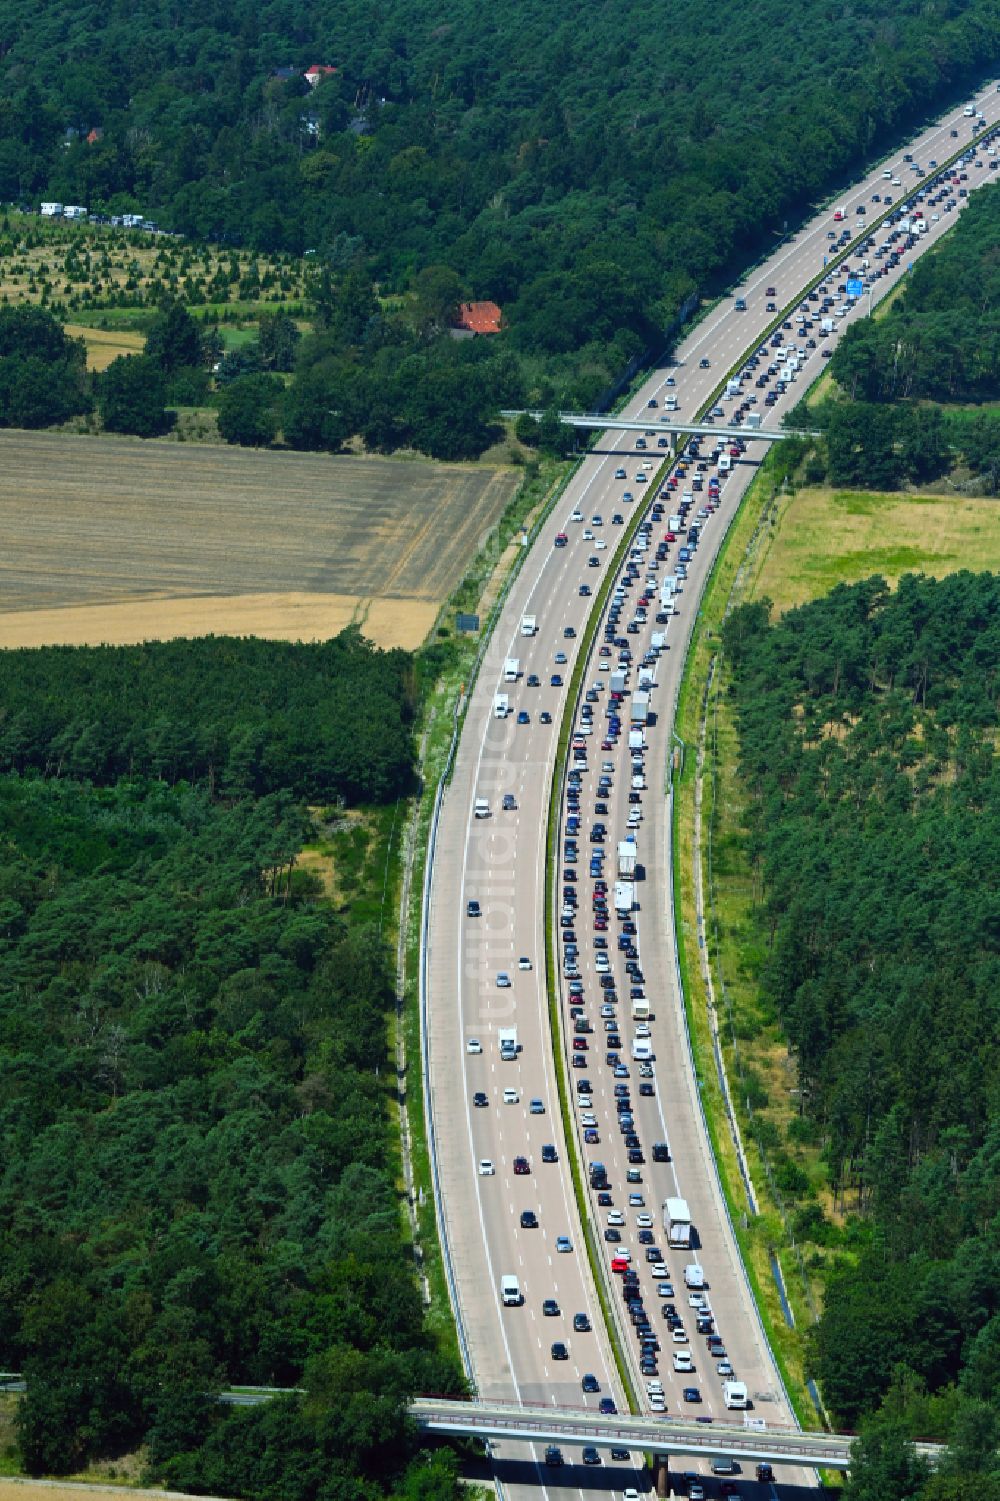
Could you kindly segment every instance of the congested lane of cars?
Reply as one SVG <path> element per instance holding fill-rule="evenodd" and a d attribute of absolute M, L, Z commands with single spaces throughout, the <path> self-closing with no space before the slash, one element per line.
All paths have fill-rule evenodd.
<path fill-rule="evenodd" d="M 693 413 L 711 392 L 727 340 L 767 326 L 766 288 L 782 306 L 789 298 L 787 249 L 759 274 L 760 294 L 744 309 L 724 308 L 683 343 L 673 368 L 658 373 L 629 408 L 650 423 L 641 447 L 619 436 L 586 461 L 517 581 L 480 676 L 444 808 L 431 896 L 429 960 L 432 1092 L 448 1235 L 477 1381 L 484 1394 L 551 1400 L 571 1406 L 621 1400 L 589 1276 L 566 1172 L 544 990 L 544 828 L 556 737 L 582 629 L 624 521 L 650 496 L 671 394 L 680 410 Z M 780 1420 L 780 1394 L 751 1327 L 755 1322 L 711 1179 L 671 976 L 673 956 L 664 893 L 666 846 L 663 796 L 672 692 L 693 610 L 725 523 L 752 470 L 739 447 L 708 440 L 667 478 L 661 514 L 634 564 L 611 641 L 601 631 L 576 720 L 585 751 L 575 811 L 563 791 L 563 818 L 578 817 L 576 862 L 564 862 L 558 889 L 574 887 L 575 905 L 578 976 L 562 973 L 567 1080 L 591 1082 L 590 1107 L 573 1110 L 584 1163 L 599 1153 L 610 1187 L 593 1189 L 592 1211 L 608 1256 L 624 1246 L 632 1257 L 612 1284 L 635 1364 L 645 1349 L 650 1409 L 684 1410 L 683 1386 L 699 1385 L 702 1416 L 719 1413 L 724 1361 L 756 1391 L 775 1396 L 767 1421 Z M 724 414 L 780 383 L 777 418 L 796 392 L 783 370 L 800 335 L 795 319 L 782 333 L 783 361 L 753 343 L 737 392 L 719 402 Z M 548 1485 L 602 1496 L 630 1481 L 624 1461 L 560 1466 L 531 1449 Z M 612 866 L 632 824 L 646 869 L 636 914 L 614 915 Z M 695 1223 L 694 1255 L 663 1244 L 663 1198 L 685 1197 Z M 626 743 L 641 671 L 652 672 L 641 787 Z M 691 1307 L 682 1271 L 691 1260 L 705 1268 L 710 1314 Z M 621 638 L 632 655 L 630 678 L 613 726 L 609 685 L 622 651 Z M 499 1287 L 504 1273 L 516 1277 L 523 1302 L 505 1305 Z M 513 1052 L 503 1057 L 498 1032 L 513 1021 L 518 1035 Z M 675 1320 L 683 1323 L 695 1373 L 683 1372 L 684 1341 L 673 1339 Z M 591 847 L 607 848 L 606 873 L 590 875 Z M 646 990 L 650 1017 L 632 1017 L 633 990 Z M 651 1058 L 632 1057 L 632 1045 L 648 1025 Z M 816 354 L 805 329 L 797 381 Z M 582 985 L 582 1014 L 572 1016 L 570 984 Z M 654 1163 L 653 1147 L 667 1142 L 670 1162 Z M 673 577 L 670 611 L 663 606 L 663 579 Z M 829 214 L 802 239 L 828 234 Z M 646 605 L 637 604 L 650 576 L 657 581 Z M 495 697 L 508 698 L 508 713 L 495 718 Z M 488 816 L 475 818 L 476 798 L 488 800 Z M 655 631 L 668 638 L 650 661 Z M 534 633 L 521 636 L 525 616 L 535 617 Z M 510 659 L 519 661 L 513 682 L 505 674 Z M 893 277 L 872 283 L 877 298 Z"/>

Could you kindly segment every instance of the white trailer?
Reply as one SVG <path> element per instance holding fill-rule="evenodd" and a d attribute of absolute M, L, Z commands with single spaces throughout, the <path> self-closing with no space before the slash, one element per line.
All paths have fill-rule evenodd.
<path fill-rule="evenodd" d="M 522 616 L 520 624 L 520 635 L 523 637 L 529 637 L 534 636 L 537 632 L 537 619 L 535 615 L 531 614 L 526 614 Z"/>
<path fill-rule="evenodd" d="M 733 1380 L 723 1382 L 723 1395 L 726 1408 L 731 1410 L 736 1409 L 741 1410 L 747 1407 L 749 1398 L 747 1386 L 744 1382 Z"/>
<path fill-rule="evenodd" d="M 647 722 L 649 707 L 649 691 L 641 690 L 634 693 L 631 701 L 630 712 L 630 722 L 634 725 L 643 725 Z"/>
<path fill-rule="evenodd" d="M 628 916 L 634 909 L 634 883 L 629 880 L 620 880 L 615 882 L 614 895 L 615 912 L 621 917 Z"/>
<path fill-rule="evenodd" d="M 63 203 L 52 201 L 45 201 L 40 204 L 40 215 L 43 217 L 61 217 L 63 214 Z"/>
<path fill-rule="evenodd" d="M 618 875 L 625 880 L 631 880 L 635 878 L 637 848 L 635 838 L 629 838 L 618 843 Z"/>
<path fill-rule="evenodd" d="M 509 713 L 509 699 L 507 694 L 503 693 L 497 693 L 494 697 L 494 717 L 501 719 L 505 719 Z"/>
<path fill-rule="evenodd" d="M 663 1223 L 669 1246 L 677 1248 L 689 1248 L 691 1244 L 692 1228 L 690 1211 L 686 1201 L 678 1197 L 668 1197 L 663 1204 Z"/>
<path fill-rule="evenodd" d="M 517 682 L 520 674 L 520 661 L 516 658 L 506 658 L 504 665 L 504 681 L 508 683 L 513 683 Z"/>
<path fill-rule="evenodd" d="M 500 1048 L 501 1059 L 507 1061 L 515 1061 L 519 1050 L 516 1026 L 498 1028 L 498 1040 Z"/>

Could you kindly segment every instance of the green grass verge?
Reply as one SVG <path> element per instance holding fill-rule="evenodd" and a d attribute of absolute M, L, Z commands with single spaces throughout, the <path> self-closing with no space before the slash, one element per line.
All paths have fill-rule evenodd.
<path fill-rule="evenodd" d="M 764 1214 L 751 1221 L 728 1121 L 726 1104 L 716 1071 L 707 1008 L 707 997 L 699 968 L 692 854 L 697 740 L 707 679 L 718 645 L 718 630 L 737 575 L 764 511 L 770 507 L 774 477 L 781 462 L 774 447 L 745 496 L 711 572 L 690 643 L 678 699 L 674 729 L 687 747 L 681 770 L 674 780 L 672 852 L 678 959 L 693 1057 L 709 1134 L 731 1220 L 758 1311 L 797 1420 L 805 1428 L 820 1426 L 804 1383 L 802 1332 L 786 1325 L 767 1257 L 780 1251 L 782 1236 L 771 1215 Z M 785 1278 L 790 1291 L 792 1278 Z"/>

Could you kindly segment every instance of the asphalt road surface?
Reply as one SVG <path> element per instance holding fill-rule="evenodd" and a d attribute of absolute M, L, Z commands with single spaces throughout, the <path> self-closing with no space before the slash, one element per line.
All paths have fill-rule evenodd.
<path fill-rule="evenodd" d="M 474 688 L 442 813 L 432 878 L 427 932 L 429 1073 L 446 1234 L 478 1392 L 481 1397 L 591 1409 L 607 1396 L 626 1407 L 602 1321 L 570 1181 L 556 1089 L 556 1069 L 563 1069 L 574 1100 L 582 1077 L 592 1082 L 589 1126 L 574 1103 L 580 1159 L 606 1163 L 613 1205 L 588 1205 L 603 1256 L 627 1247 L 660 1348 L 657 1365 L 669 1414 L 723 1418 L 722 1377 L 695 1326 L 682 1271 L 689 1262 L 702 1268 L 712 1317 L 736 1376 L 748 1385 L 755 1418 L 772 1425 L 794 1423 L 757 1317 L 728 1221 L 700 1111 L 677 982 L 668 858 L 669 809 L 666 788 L 674 703 L 690 631 L 715 554 L 761 455 L 757 444 L 720 481 L 720 503 L 707 513 L 669 624 L 657 624 L 661 578 L 675 569 L 683 536 L 650 568 L 678 500 L 698 472 L 694 463 L 668 494 L 629 585 L 615 636 L 627 640 L 632 656 L 620 734 L 608 735 L 608 680 L 620 654 L 599 629 L 582 686 L 596 694 L 579 789 L 578 859 L 560 868 L 554 922 L 559 944 L 562 887 L 575 886 L 582 1011 L 573 1019 L 560 963 L 562 1038 L 553 1050 L 545 993 L 544 918 L 545 832 L 559 726 L 579 642 L 599 585 L 622 537 L 622 525 L 656 499 L 660 415 L 671 395 L 691 421 L 727 369 L 754 350 L 773 317 L 766 303 L 785 307 L 821 270 L 842 228 L 829 206 L 758 268 L 681 342 L 673 364 L 655 372 L 627 411 L 650 422 L 644 450 L 633 435 L 607 433 L 581 466 L 514 582 Z M 507 1496 L 605 1497 L 650 1484 L 640 1455 L 590 1468 L 568 1451 L 563 1467 L 545 1465 L 543 1445 L 503 1444 L 495 1453 Z M 943 161 L 972 137 L 961 107 L 905 148 L 928 175 L 920 180 L 897 152 L 840 201 L 857 246 L 879 209 L 872 195 L 891 191 L 898 206 L 932 181 L 931 157 Z M 613 901 L 616 847 L 636 806 L 639 881 L 634 942 L 652 1015 L 649 1025 L 654 1061 L 646 1079 L 631 1054 L 636 1035 Z M 768 418 L 770 426 L 802 395 L 843 325 L 868 311 L 868 294 L 814 351 L 792 321 L 782 329 L 783 349 L 797 344 L 805 363 Z M 629 708 L 644 657 L 653 680 L 639 804 L 630 803 Z M 948 228 L 965 202 L 955 183 L 953 209 L 924 204 L 929 229 L 890 272 L 872 282 L 871 300 L 882 298 L 919 254 Z M 687 1199 L 696 1233 L 693 1252 L 668 1249 L 662 1227 L 662 1200 L 675 1193 Z M 603 936 L 615 993 L 619 1078 L 607 1058 L 597 939 Z M 648 1401 L 619 1276 L 602 1269 L 637 1391 Z M 603 821 L 608 917 L 604 933 L 594 927 L 591 829 Z M 615 1085 L 626 1086 L 643 1157 L 639 1182 L 627 1183 L 627 1152 L 618 1119 Z M 638 1215 L 652 1216 L 652 1237 L 669 1271 L 673 1297 L 660 1296 L 639 1238 Z M 741 1475 L 740 1492 L 751 1499 L 811 1485 L 808 1472 L 784 1470 L 773 1487 Z M 708 504 L 712 441 L 701 443 L 703 489 L 694 491 L 684 530 Z M 742 387 L 762 401 L 780 376 L 755 385 L 776 355 L 770 347 Z M 965 191 L 993 178 L 985 145 L 979 146 L 981 165 L 966 166 Z M 497 1030 L 516 1025 L 519 1051 L 514 1061 L 501 1060 Z M 522 1306 L 502 1306 L 500 1278 L 513 1273 L 520 1282 Z M 1000 96 L 993 85 L 977 99 L 991 129 L 1000 114 Z M 660 1309 L 673 1301 L 688 1343 L 675 1344 Z M 625 1216 L 619 1245 L 603 1241 L 609 1211 Z M 626 633 L 642 592 L 651 594 L 646 623 Z M 576 1019 L 590 1023 L 586 1050 L 571 1048 Z M 673 1354 L 690 1351 L 694 1373 L 675 1372 Z M 496 693 L 508 694 L 511 713 L 501 720 L 493 713 Z M 652 1142 L 669 1142 L 670 1162 L 651 1161 Z M 850 264 L 869 260 L 869 277 L 885 260 L 860 249 Z M 666 649 L 649 656 L 652 632 L 666 630 Z M 503 681 L 507 658 L 520 659 L 517 682 Z M 685 1461 L 670 1471 L 674 1488 L 688 1488 L 677 1471 L 698 1468 Z M 558 785 L 563 819 L 568 814 L 564 768 Z M 525 614 L 536 616 L 536 634 L 520 633 Z M 489 817 L 474 816 L 475 799 L 488 800 Z M 827 291 L 835 297 L 844 277 L 833 272 Z M 719 1494 L 719 1480 L 705 1477 L 706 1495 Z M 530 1171 L 514 1174 L 516 1156 L 526 1157 Z M 612 778 L 606 797 L 598 797 L 600 776 Z M 573 1051 L 582 1052 L 585 1068 L 569 1066 Z M 888 240 L 888 227 L 875 233 L 876 249 Z M 480 903 L 481 916 L 467 916 L 469 900 Z M 555 1162 L 542 1161 L 545 1144 L 555 1148 Z M 535 1213 L 537 1226 L 522 1225 L 523 1211 Z M 574 1328 L 577 1313 L 586 1314 L 588 1330 Z M 728 422 L 736 402 L 721 403 Z M 589 1373 L 599 1390 L 583 1391 Z M 682 1394 L 697 1386 L 697 1404 Z"/>

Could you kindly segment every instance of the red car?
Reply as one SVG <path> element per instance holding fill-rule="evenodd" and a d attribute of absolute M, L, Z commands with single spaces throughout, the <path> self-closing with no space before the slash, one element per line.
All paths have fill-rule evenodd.
<path fill-rule="evenodd" d="M 530 1172 L 530 1166 L 526 1157 L 522 1156 L 515 1156 L 513 1163 L 513 1171 L 515 1175 L 528 1175 Z"/>
<path fill-rule="evenodd" d="M 671 531 L 664 533 L 664 541 L 668 543 L 672 543 L 676 541 L 676 534 Z"/>

